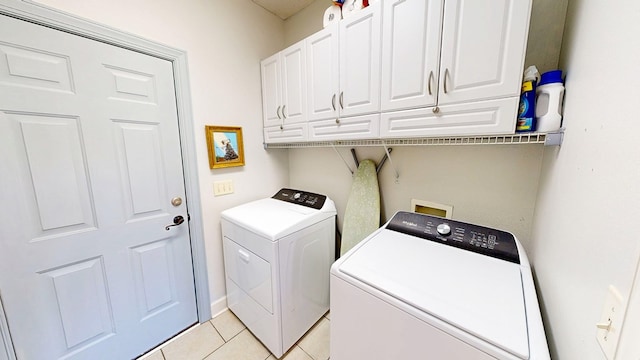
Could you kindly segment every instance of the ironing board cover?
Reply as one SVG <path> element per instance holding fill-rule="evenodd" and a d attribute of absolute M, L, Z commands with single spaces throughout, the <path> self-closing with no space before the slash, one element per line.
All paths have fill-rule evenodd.
<path fill-rule="evenodd" d="M 347 203 L 344 218 L 342 232 L 342 238 L 340 254 L 343 255 L 362 240 L 380 227 L 380 201 L 379 188 L 375 163 L 371 160 L 362 160 L 355 174 L 353 182 Z"/>

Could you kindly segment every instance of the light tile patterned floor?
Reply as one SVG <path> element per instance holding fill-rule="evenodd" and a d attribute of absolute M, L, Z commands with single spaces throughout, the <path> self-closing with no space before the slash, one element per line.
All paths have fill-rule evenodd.
<path fill-rule="evenodd" d="M 154 351 L 138 359 L 139 360 L 276 360 L 276 357 L 271 354 L 236 317 L 233 313 L 227 310 L 209 321 L 194 327 L 170 340 Z M 329 360 L 329 334 L 330 316 L 327 312 L 292 349 L 280 359 L 284 360 Z"/>

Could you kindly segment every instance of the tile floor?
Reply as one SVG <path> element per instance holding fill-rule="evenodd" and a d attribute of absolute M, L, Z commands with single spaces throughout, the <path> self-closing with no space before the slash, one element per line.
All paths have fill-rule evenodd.
<path fill-rule="evenodd" d="M 271 360 L 276 360 L 275 356 L 270 353 L 237 318 L 234 314 L 228 310 L 205 323 L 195 326 L 172 339 L 151 352 L 139 358 L 138 360 Z M 329 329 L 330 313 L 327 313 L 318 321 L 293 348 L 280 359 L 284 360 L 329 360 Z"/>

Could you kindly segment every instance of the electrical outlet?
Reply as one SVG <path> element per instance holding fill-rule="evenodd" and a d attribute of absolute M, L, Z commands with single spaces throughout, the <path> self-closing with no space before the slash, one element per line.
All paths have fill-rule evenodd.
<path fill-rule="evenodd" d="M 597 325 L 597 332 L 596 336 L 599 344 L 607 359 L 613 360 L 616 352 L 624 318 L 625 309 L 624 304 L 624 300 L 622 296 L 614 286 L 610 285 L 608 291 L 603 310 L 599 323 Z"/>
<path fill-rule="evenodd" d="M 233 193 L 234 191 L 233 181 L 231 180 L 225 180 L 221 181 L 218 181 L 214 182 L 214 195 L 217 196 L 229 194 Z"/>

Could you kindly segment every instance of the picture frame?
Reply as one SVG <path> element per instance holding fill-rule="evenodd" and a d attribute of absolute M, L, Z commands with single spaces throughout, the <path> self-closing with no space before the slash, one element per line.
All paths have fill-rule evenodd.
<path fill-rule="evenodd" d="M 242 131 L 241 127 L 206 125 L 205 127 L 210 169 L 214 169 L 241 166 L 245 166 Z"/>

